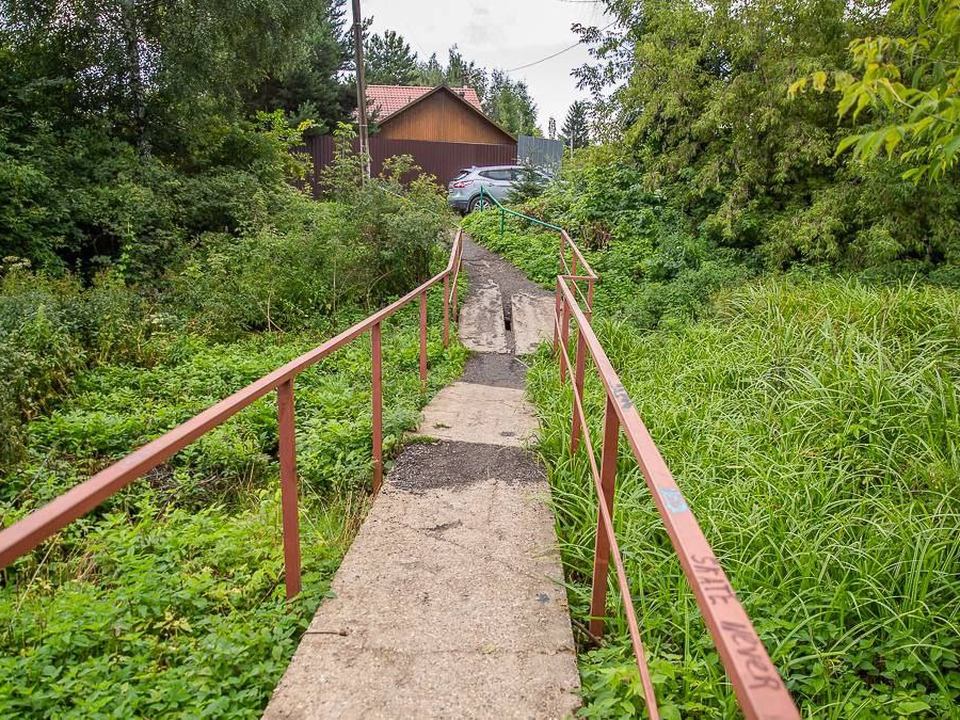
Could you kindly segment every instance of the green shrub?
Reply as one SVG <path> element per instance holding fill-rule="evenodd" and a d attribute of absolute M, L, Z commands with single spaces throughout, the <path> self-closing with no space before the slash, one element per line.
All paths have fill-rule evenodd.
<path fill-rule="evenodd" d="M 702 237 L 694 236 L 684 230 L 671 212 L 649 208 L 638 215 L 629 230 L 617 231 L 599 249 L 589 250 L 585 244 L 580 245 L 593 269 L 602 277 L 595 290 L 595 307 L 602 317 L 617 314 L 643 329 L 700 315 L 712 293 L 724 286 L 741 282 L 752 275 L 749 266 L 736 251 L 716 247 Z M 464 229 L 477 241 L 499 253 L 523 270 L 534 281 L 552 290 L 555 284 L 560 237 L 554 231 L 535 229 L 526 220 L 514 219 L 506 221 L 504 236 L 500 235 L 499 211 L 494 210 L 469 215 L 463 222 Z"/>
<path fill-rule="evenodd" d="M 278 487 L 276 402 L 273 394 L 261 399 L 113 497 L 0 574 L 0 675 L 18 681 L 0 683 L 0 715 L 150 715 L 203 713 L 259 715 L 321 597 L 364 512 L 372 462 L 370 404 L 371 349 L 361 337 L 296 378 L 296 420 L 305 591 L 290 608 L 284 606 Z M 0 516 L 5 526 L 65 491 L 95 471 L 324 340 L 328 335 L 316 332 L 265 334 L 223 344 L 195 334 L 156 340 L 153 366 L 107 363 L 74 375 L 71 393 L 60 397 L 54 409 L 26 424 L 24 458 L 0 477 Z M 461 373 L 467 351 L 456 342 L 444 350 L 438 325 L 431 326 L 428 339 L 430 370 L 427 393 L 420 392 L 418 340 L 415 303 L 384 325 L 384 445 L 389 459 L 404 432 L 415 428 L 421 408 L 433 393 Z M 442 316 L 441 294 L 433 292 L 428 307 L 431 318 Z"/>

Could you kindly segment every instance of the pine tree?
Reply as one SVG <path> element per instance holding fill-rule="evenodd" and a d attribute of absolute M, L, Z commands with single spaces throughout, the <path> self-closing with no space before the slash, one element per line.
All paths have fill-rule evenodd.
<path fill-rule="evenodd" d="M 589 124 L 588 119 L 589 105 L 584 101 L 575 101 L 569 108 L 561 131 L 564 144 L 571 149 L 586 147 L 589 143 Z"/>
<path fill-rule="evenodd" d="M 385 30 L 383 35 L 375 34 L 369 38 L 365 51 L 366 71 L 366 79 L 369 84 L 412 85 L 418 83 L 420 76 L 420 68 L 415 54 L 408 43 L 397 33 L 391 30 Z"/>
<path fill-rule="evenodd" d="M 552 140 L 556 139 L 557 133 L 556 121 L 554 117 L 549 117 L 548 122 L 548 137 Z"/>
<path fill-rule="evenodd" d="M 540 172 L 528 161 L 524 161 L 519 172 L 519 176 L 512 187 L 508 197 L 508 201 L 515 204 L 523 203 L 530 199 L 540 196 L 544 191 L 548 182 L 545 176 Z"/>
<path fill-rule="evenodd" d="M 503 71 L 495 70 L 491 75 L 490 82 L 483 105 L 484 112 L 492 119 L 508 131 L 514 134 L 536 135 L 540 134 L 536 124 L 537 109 L 524 82 L 513 82 Z"/>

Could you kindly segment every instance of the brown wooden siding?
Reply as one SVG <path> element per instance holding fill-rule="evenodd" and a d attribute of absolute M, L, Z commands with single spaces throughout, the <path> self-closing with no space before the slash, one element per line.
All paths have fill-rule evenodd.
<path fill-rule="evenodd" d="M 413 140 L 396 140 L 376 136 L 370 138 L 371 150 L 371 170 L 374 175 L 381 173 L 384 159 L 397 155 L 404 154 L 411 155 L 424 172 L 434 176 L 439 184 L 445 187 L 460 169 L 471 166 L 516 164 L 517 160 L 517 144 L 488 144 L 433 142 Z M 326 167 L 333 162 L 333 137 L 312 137 L 308 145 L 300 149 L 311 156 L 315 170 Z M 315 197 L 319 195 L 319 188 L 315 178 L 311 177 L 309 181 Z"/>
<path fill-rule="evenodd" d="M 439 91 L 402 111 L 380 126 L 378 136 L 387 139 L 418 140 L 463 143 L 502 144 L 516 144 L 516 141 L 447 92 Z"/>

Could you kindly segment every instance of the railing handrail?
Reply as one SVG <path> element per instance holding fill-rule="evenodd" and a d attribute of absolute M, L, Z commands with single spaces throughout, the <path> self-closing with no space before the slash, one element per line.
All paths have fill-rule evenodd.
<path fill-rule="evenodd" d="M 457 230 L 445 269 L 397 300 L 318 346 L 250 384 L 126 456 L 0 532 L 0 570 L 70 523 L 88 512 L 118 491 L 160 464 L 203 435 L 271 391 L 277 390 L 286 578 L 288 598 L 300 591 L 300 579 L 295 456 L 295 439 L 293 435 L 293 379 L 300 373 L 370 329 L 373 347 L 373 490 L 378 492 L 382 476 L 382 405 L 380 332 L 382 322 L 418 297 L 420 301 L 420 372 L 422 388 L 426 382 L 426 292 L 442 280 L 444 284 L 444 346 L 448 345 L 451 298 L 455 319 L 457 283 L 462 255 L 462 230 Z"/>
<path fill-rule="evenodd" d="M 582 436 L 598 498 L 595 557 L 593 570 L 590 633 L 597 637 L 603 634 L 609 561 L 612 556 L 649 715 L 656 719 L 659 715 L 628 582 L 613 525 L 613 507 L 619 432 L 623 430 L 705 621 L 744 714 L 747 718 L 787 719 L 799 718 L 798 711 L 683 495 L 591 326 L 593 287 L 599 280 L 575 242 L 564 229 L 503 207 L 499 201 L 486 194 L 501 209 L 501 235 L 505 212 L 560 232 L 560 253 L 554 321 L 554 346 L 559 356 L 561 383 L 571 374 L 573 394 L 571 455 L 577 451 Z M 601 459 L 597 464 L 583 408 L 583 395 L 587 352 L 603 385 L 606 398 Z M 571 363 L 568 351 L 571 315 L 577 326 L 577 348 L 575 364 Z M 586 299 L 576 283 L 586 281 L 589 287 Z M 573 253 L 569 264 L 566 257 L 566 247 Z M 577 297 L 586 301 L 586 310 L 580 306 Z"/>
<path fill-rule="evenodd" d="M 565 262 L 562 243 L 565 242 L 570 245 L 575 257 L 581 264 L 586 271 L 585 275 L 599 282 L 599 277 L 593 270 L 579 248 L 564 228 L 547 222 L 535 217 L 518 212 L 506 207 L 496 198 L 485 190 L 481 184 L 480 191 L 481 209 L 488 197 L 498 208 L 501 212 L 501 237 L 504 231 L 503 220 L 504 214 L 508 214 L 558 232 L 561 237 L 561 262 Z M 576 275 L 575 271 L 567 275 Z M 588 279 L 586 276 L 578 279 Z"/>

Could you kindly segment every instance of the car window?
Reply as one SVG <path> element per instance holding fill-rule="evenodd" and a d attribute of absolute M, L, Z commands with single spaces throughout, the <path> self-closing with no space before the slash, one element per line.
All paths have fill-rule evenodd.
<path fill-rule="evenodd" d="M 521 169 L 517 168 L 509 169 L 510 176 L 510 180 L 514 181 L 518 181 L 521 176 Z"/>
<path fill-rule="evenodd" d="M 503 180 L 511 180 L 510 170 L 499 169 L 497 170 L 490 170 L 479 173 L 480 176 L 488 179 L 501 181 Z"/>

